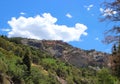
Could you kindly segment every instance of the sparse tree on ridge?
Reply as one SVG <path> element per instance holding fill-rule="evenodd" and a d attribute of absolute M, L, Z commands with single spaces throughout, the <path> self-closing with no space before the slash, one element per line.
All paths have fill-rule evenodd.
<path fill-rule="evenodd" d="M 114 27 L 113 25 L 111 29 L 106 31 L 105 34 L 105 38 L 104 42 L 107 43 L 114 43 L 112 42 L 117 43 L 118 43 L 120 39 L 120 23 L 119 25 L 120 21 L 120 0 L 115 0 L 114 2 L 110 2 L 109 4 L 109 2 L 105 2 L 103 3 L 105 8 L 104 8 L 102 12 L 103 18 L 99 20 L 104 21 L 110 21 L 114 23 Z"/>
<path fill-rule="evenodd" d="M 119 77 L 120 77 L 120 0 L 115 0 L 112 2 L 104 2 L 103 5 L 104 5 L 104 9 L 102 11 L 103 19 L 102 17 L 101 21 L 109 21 L 113 23 L 114 24 L 111 29 L 107 30 L 105 33 L 105 37 L 104 42 L 108 44 L 111 43 L 113 43 L 113 47 L 112 52 L 111 62 L 112 66 L 111 65 L 112 72 L 113 74 Z"/>

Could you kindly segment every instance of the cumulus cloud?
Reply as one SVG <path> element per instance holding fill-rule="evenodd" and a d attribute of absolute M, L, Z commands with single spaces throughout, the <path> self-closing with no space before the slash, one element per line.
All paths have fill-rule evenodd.
<path fill-rule="evenodd" d="M 88 11 L 92 9 L 91 8 L 95 5 L 92 4 L 88 6 L 84 6 Z"/>
<path fill-rule="evenodd" d="M 117 13 L 117 11 L 112 10 L 114 9 L 108 8 L 106 9 L 100 8 L 100 12 L 104 15 L 102 16 L 111 16 Z"/>
<path fill-rule="evenodd" d="M 43 40 L 41 39 L 52 40 L 62 40 L 67 42 L 72 41 L 79 41 L 82 34 L 83 35 L 87 35 L 87 32 L 84 32 L 87 30 L 87 26 L 83 25 L 85 24 L 76 23 L 74 27 L 69 27 L 65 25 L 60 25 L 56 24 L 57 20 L 58 19 L 54 17 L 49 13 L 46 13 L 42 14 L 42 16 L 38 15 L 34 17 L 28 17 L 28 18 L 21 16 L 18 18 L 12 17 L 12 19 L 7 23 L 10 25 L 11 29 L 12 30 L 8 32 L 8 36 L 11 37 L 22 37 L 36 39 Z"/>
<path fill-rule="evenodd" d="M 66 17 L 71 18 L 72 18 L 72 15 L 68 13 L 67 12 Z"/>

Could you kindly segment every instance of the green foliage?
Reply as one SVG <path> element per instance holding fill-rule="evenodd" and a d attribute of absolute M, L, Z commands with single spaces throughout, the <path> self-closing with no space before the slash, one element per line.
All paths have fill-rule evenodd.
<path fill-rule="evenodd" d="M 16 38 L 9 38 L 8 40 L 11 42 L 13 42 L 17 44 L 21 44 L 21 39 L 23 38 L 19 37 L 14 37 Z"/>
<path fill-rule="evenodd" d="M 54 76 L 53 78 L 53 76 L 49 74 L 50 75 L 45 75 L 42 73 L 41 72 L 39 69 L 40 68 L 34 67 L 32 67 L 31 70 L 31 74 L 30 75 L 25 77 L 26 84 L 59 84 L 57 80 L 56 80 Z"/>
<path fill-rule="evenodd" d="M 30 51 L 28 50 L 27 49 L 25 55 L 23 59 L 23 63 L 27 66 L 27 71 L 30 72 L 31 68 L 31 64 L 30 55 Z"/>
<path fill-rule="evenodd" d="M 101 84 L 116 84 L 117 80 L 116 78 L 111 75 L 107 69 L 103 69 L 97 72 L 99 73 L 97 75 L 99 79 L 98 78 L 98 83 Z"/>
<path fill-rule="evenodd" d="M 0 61 L 0 72 L 5 73 L 7 71 L 8 67 L 7 66 L 1 58 Z M 1 53 L 0 55 L 1 57 Z"/>
<path fill-rule="evenodd" d="M 80 68 L 74 67 L 74 66 L 64 62 L 57 59 L 53 58 L 45 51 L 42 51 L 42 50 L 20 44 L 19 43 L 20 39 L 16 38 L 15 38 L 10 41 L 12 39 L 7 38 L 0 37 L 0 73 L 3 73 L 9 76 L 13 82 L 17 84 L 18 82 L 22 84 L 22 83 L 29 84 L 60 84 L 60 79 L 64 80 L 69 84 L 118 84 L 120 83 L 118 79 L 110 74 L 109 70 L 105 69 L 103 69 L 99 71 L 94 71 L 88 68 Z"/>

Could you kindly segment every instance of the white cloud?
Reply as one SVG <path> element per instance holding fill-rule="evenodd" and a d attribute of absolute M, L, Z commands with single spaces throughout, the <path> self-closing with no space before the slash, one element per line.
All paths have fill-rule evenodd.
<path fill-rule="evenodd" d="M 100 12 L 104 12 L 104 9 L 102 8 L 100 8 Z"/>
<path fill-rule="evenodd" d="M 100 40 L 97 36 L 95 39 L 96 41 L 100 41 Z"/>
<path fill-rule="evenodd" d="M 68 13 L 67 12 L 66 17 L 71 18 L 72 18 L 72 15 Z"/>
<path fill-rule="evenodd" d="M 95 5 L 92 4 L 88 6 L 84 6 L 88 11 L 92 9 L 91 8 Z"/>
<path fill-rule="evenodd" d="M 25 15 L 27 13 L 21 12 L 20 13 L 21 15 Z"/>
<path fill-rule="evenodd" d="M 12 30 L 8 32 L 8 36 L 11 37 L 21 37 L 30 38 L 42 40 L 42 39 L 51 40 L 62 40 L 67 42 L 72 41 L 79 41 L 82 34 L 83 35 L 87 35 L 87 32 L 84 32 L 88 29 L 87 28 L 84 24 L 76 23 L 74 27 L 69 27 L 65 25 L 60 25 L 56 24 L 57 20 L 58 19 L 52 16 L 48 13 L 44 13 L 44 14 L 41 15 L 43 16 L 38 15 L 34 17 L 28 17 L 28 18 L 21 16 L 18 18 L 12 17 L 12 19 L 7 23 L 10 25 L 11 29 Z"/>
<path fill-rule="evenodd" d="M 106 9 L 100 8 L 100 12 L 104 15 L 102 16 L 111 16 L 117 13 L 117 11 L 115 11 L 112 9 L 108 8 Z"/>
<path fill-rule="evenodd" d="M 9 32 L 11 30 L 8 28 L 2 28 L 1 30 L 5 32 Z"/>

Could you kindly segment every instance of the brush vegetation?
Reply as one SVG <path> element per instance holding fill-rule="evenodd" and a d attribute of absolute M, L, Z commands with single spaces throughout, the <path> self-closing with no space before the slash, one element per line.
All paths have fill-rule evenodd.
<path fill-rule="evenodd" d="M 108 69 L 104 68 L 96 71 L 86 67 L 87 68 L 82 68 L 76 67 L 66 62 L 64 62 L 58 59 L 54 58 L 49 54 L 45 51 L 21 44 L 20 43 L 20 39 L 22 38 L 8 38 L 4 36 L 0 36 L 0 84 L 10 84 L 11 82 L 15 84 L 120 84 L 120 83 L 117 77 L 111 75 L 110 71 Z"/>

